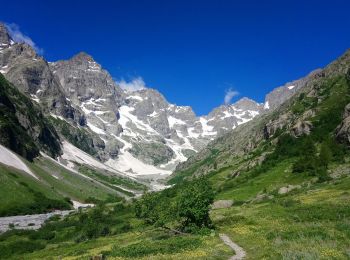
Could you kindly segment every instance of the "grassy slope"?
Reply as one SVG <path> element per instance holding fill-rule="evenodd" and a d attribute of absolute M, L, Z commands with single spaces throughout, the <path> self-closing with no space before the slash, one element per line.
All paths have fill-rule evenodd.
<path fill-rule="evenodd" d="M 73 242 L 50 245 L 46 249 L 22 256 L 26 259 L 56 259 L 60 256 L 63 259 L 87 259 L 91 256 L 100 254 L 101 253 L 112 252 L 108 259 L 141 259 L 145 260 L 178 259 L 202 259 L 215 260 L 226 259 L 233 254 L 227 246 L 223 245 L 217 236 L 188 236 L 180 238 L 182 243 L 178 246 L 177 243 L 179 239 L 174 237 L 166 238 L 163 233 L 156 230 L 148 230 L 140 232 L 130 232 L 114 236 L 92 240 L 78 244 Z M 148 246 L 145 248 L 141 245 Z M 162 253 L 158 252 L 162 249 Z M 136 244 L 140 247 L 135 247 Z"/>
<path fill-rule="evenodd" d="M 41 213 L 50 209 L 40 209 L 40 199 L 37 195 L 37 200 L 36 202 L 33 190 L 39 192 L 45 198 L 57 200 L 63 203 L 63 208 L 67 208 L 71 207 L 66 202 L 65 197 L 83 202 L 91 200 L 93 198 L 99 200 L 105 200 L 111 197 L 119 196 L 118 191 L 108 187 L 95 180 L 88 179 L 75 173 L 71 172 L 46 158 L 39 157 L 32 163 L 22 159 L 35 174 L 39 177 L 40 181 L 36 180 L 32 177 L 25 173 L 10 167 L 0 164 L 0 178 L 1 182 L 0 197 L 0 211 L 1 215 L 13 215 L 18 214 Z M 59 178 L 53 177 L 53 174 Z"/>
<path fill-rule="evenodd" d="M 120 192 L 124 193 L 129 196 L 133 196 L 132 192 L 126 191 L 129 190 L 142 192 L 148 188 L 146 186 L 142 184 L 132 180 L 125 177 L 118 176 L 112 173 L 104 171 L 99 171 L 90 167 L 86 166 L 82 166 L 79 168 L 79 172 L 89 177 L 97 180 L 107 186 Z M 122 187 L 128 190 L 126 190 L 125 190 L 120 187 Z"/>
<path fill-rule="evenodd" d="M 306 172 L 302 173 L 292 173 L 292 164 L 302 155 L 296 154 L 290 157 L 288 153 L 285 157 L 272 157 L 267 166 L 258 171 L 253 168 L 243 170 L 238 177 L 232 178 L 232 171 L 241 165 L 248 158 L 238 158 L 229 162 L 221 168 L 209 173 L 210 180 L 217 191 L 216 199 L 233 199 L 240 202 L 227 209 L 212 210 L 211 215 L 218 232 L 223 232 L 227 234 L 247 251 L 247 259 L 348 259 L 350 255 L 349 245 L 350 237 L 350 202 L 350 177 L 345 175 L 337 179 L 331 179 L 321 183 L 314 182 L 315 177 L 311 176 Z M 226 259 L 233 253 L 218 239 L 217 235 L 213 236 L 188 235 L 181 239 L 176 239 L 149 227 L 140 227 L 130 214 L 129 220 L 132 224 L 131 231 L 103 238 L 89 240 L 78 244 L 69 239 L 64 242 L 49 243 L 44 249 L 22 256 L 27 259 L 50 258 L 54 259 L 61 255 L 65 259 L 82 259 L 105 252 L 112 259 Z M 310 137 L 316 145 L 320 145 L 332 132 L 338 124 L 344 107 L 349 101 L 349 85 L 342 78 L 329 81 L 321 90 L 326 92 L 332 89 L 332 93 L 321 103 L 317 105 L 317 116 L 311 119 L 315 127 Z M 314 100 L 299 98 L 292 111 L 298 114 L 315 106 Z M 217 152 L 210 154 L 207 159 L 192 166 L 184 175 L 191 174 L 194 170 L 203 165 L 215 163 Z M 283 195 L 276 193 L 279 188 L 289 184 L 300 184 L 300 188 Z M 332 171 L 340 166 L 349 168 L 349 157 L 344 161 L 332 161 L 329 167 Z M 271 197 L 258 201 L 252 201 L 257 195 L 263 193 Z M 271 152 L 271 146 L 266 148 L 265 152 Z M 251 159 L 261 153 L 253 153 Z M 298 145 L 298 141 L 290 145 Z"/>
<path fill-rule="evenodd" d="M 215 210 L 212 214 L 214 222 L 221 231 L 228 234 L 247 251 L 249 259 L 261 259 L 266 258 L 271 259 L 348 259 L 350 255 L 349 245 L 350 237 L 350 209 L 349 205 L 350 195 L 349 191 L 350 185 L 350 177 L 345 177 L 341 180 L 331 181 L 330 183 L 316 184 L 310 188 L 305 187 L 286 195 L 275 196 L 274 199 L 259 203 L 248 204 L 227 209 Z"/>
<path fill-rule="evenodd" d="M 96 181 L 85 178 L 62 167 L 48 159 L 40 157 L 41 158 L 36 159 L 34 164 L 29 165 L 37 175 L 41 177 L 43 181 L 50 185 L 54 189 L 59 193 L 77 200 L 81 201 L 85 201 L 89 198 L 95 198 L 99 200 L 103 200 L 107 199 L 109 195 L 116 195 L 115 191 L 107 187 Z M 55 174 L 58 178 L 53 177 L 52 174 Z"/>
<path fill-rule="evenodd" d="M 6 215 L 14 210 L 14 205 L 18 209 L 24 209 L 28 207 L 35 206 L 35 198 L 33 193 L 26 187 L 30 187 L 34 190 L 42 193 L 45 197 L 57 200 L 64 201 L 64 197 L 54 192 L 48 185 L 43 185 L 36 180 L 32 177 L 27 174 L 4 165 L 0 164 L 0 178 L 1 182 L 0 197 L 0 209 L 1 215 Z"/>

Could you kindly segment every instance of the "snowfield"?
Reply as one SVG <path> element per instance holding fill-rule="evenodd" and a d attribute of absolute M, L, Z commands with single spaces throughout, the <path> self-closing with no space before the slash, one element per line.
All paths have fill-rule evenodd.
<path fill-rule="evenodd" d="M 38 180 L 40 180 L 38 178 L 16 154 L 5 147 L 1 145 L 0 146 L 0 162 L 4 164 L 15 168 L 23 171 L 27 173 L 31 176 Z"/>

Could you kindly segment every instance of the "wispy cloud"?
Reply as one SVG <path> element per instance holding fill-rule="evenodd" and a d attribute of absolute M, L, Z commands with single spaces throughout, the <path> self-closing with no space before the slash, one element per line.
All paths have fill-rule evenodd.
<path fill-rule="evenodd" d="M 240 94 L 239 93 L 239 92 L 234 90 L 231 88 L 230 88 L 227 90 L 226 91 L 224 99 L 224 104 L 227 105 L 231 103 L 232 98 Z"/>
<path fill-rule="evenodd" d="M 146 86 L 144 80 L 143 81 L 142 77 L 137 77 L 128 82 L 123 79 L 119 80 L 121 81 L 116 81 L 117 85 L 118 85 L 123 89 L 129 92 L 131 92 L 139 90 L 146 88 Z"/>
<path fill-rule="evenodd" d="M 43 49 L 38 47 L 33 41 L 30 37 L 21 32 L 19 27 L 18 25 L 14 23 L 9 23 L 11 24 L 6 24 L 6 26 L 11 37 L 15 42 L 22 42 L 26 43 L 35 49 L 36 52 L 40 55 L 44 54 L 43 53 Z"/>

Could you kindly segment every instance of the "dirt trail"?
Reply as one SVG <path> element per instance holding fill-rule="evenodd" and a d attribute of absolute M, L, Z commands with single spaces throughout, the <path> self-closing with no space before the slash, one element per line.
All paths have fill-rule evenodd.
<path fill-rule="evenodd" d="M 235 243 L 225 234 L 220 234 L 219 236 L 222 241 L 228 246 L 235 251 L 235 255 L 229 258 L 229 260 L 240 260 L 245 258 L 246 254 L 245 250 Z"/>

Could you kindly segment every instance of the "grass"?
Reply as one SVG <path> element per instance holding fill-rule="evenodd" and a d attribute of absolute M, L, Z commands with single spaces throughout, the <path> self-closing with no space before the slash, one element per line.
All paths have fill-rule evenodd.
<path fill-rule="evenodd" d="M 133 196 L 133 193 L 127 191 L 120 188 L 118 187 L 124 187 L 128 189 L 138 191 L 142 191 L 146 190 L 146 186 L 130 179 L 125 178 L 107 173 L 103 173 L 87 166 L 81 166 L 78 171 L 85 175 L 97 180 L 109 187 L 113 189 L 115 189 L 129 196 Z"/>
<path fill-rule="evenodd" d="M 94 198 L 100 200 L 105 200 L 112 196 L 116 196 L 118 195 L 116 191 L 104 185 L 97 181 L 86 178 L 70 171 L 57 164 L 46 158 L 41 157 L 36 159 L 34 164 L 29 165 L 34 172 L 45 182 L 52 187 L 52 189 L 59 193 L 77 200 L 82 201 L 86 201 L 91 198 Z M 54 174 L 57 178 L 53 177 Z"/>
<path fill-rule="evenodd" d="M 333 183 L 316 184 L 310 188 L 305 188 L 283 196 L 278 196 L 273 199 L 260 203 L 247 204 L 226 209 L 216 210 L 212 212 L 214 223 L 220 231 L 229 234 L 231 238 L 244 248 L 248 254 L 248 259 L 348 259 L 350 255 L 349 247 L 350 231 L 350 207 L 348 203 L 350 196 L 348 191 L 350 187 L 350 178 L 346 177 L 340 181 Z"/>
<path fill-rule="evenodd" d="M 24 259 L 56 259 L 60 257 L 63 259 L 88 259 L 92 256 L 102 254 L 107 255 L 108 259 L 151 259 L 155 260 L 160 259 L 219 259 L 226 259 L 232 255 L 232 250 L 223 244 L 217 235 L 213 236 L 170 236 L 163 231 L 147 229 L 140 232 L 129 232 L 115 236 L 105 237 L 80 243 L 68 242 L 49 245 L 45 248 L 34 252 L 21 255 Z"/>
<path fill-rule="evenodd" d="M 257 177 L 250 178 L 242 183 L 240 182 L 240 178 L 245 178 L 245 176 L 241 176 L 234 179 L 228 179 L 223 183 L 221 187 L 221 191 L 217 195 L 217 199 L 232 199 L 240 201 L 245 201 L 256 197 L 260 193 L 265 192 L 263 193 L 271 192 L 275 191 L 284 186 L 288 184 L 294 185 L 303 183 L 308 179 L 305 175 L 292 173 L 291 166 L 292 160 L 285 160 L 269 170 L 265 172 L 261 173 Z"/>
<path fill-rule="evenodd" d="M 37 180 L 23 172 L 7 166 L 0 164 L 0 178 L 1 182 L 0 197 L 0 216 L 22 214 L 29 214 L 46 212 L 52 209 L 66 209 L 71 207 L 67 202 L 67 197 L 83 202 L 88 202 L 92 200 L 98 200 L 102 201 L 112 198 L 120 197 L 118 191 L 104 185 L 96 180 L 88 179 L 68 170 L 46 158 L 39 157 L 32 163 L 22 159 L 27 165 L 36 175 L 41 180 Z"/>
<path fill-rule="evenodd" d="M 208 177 L 216 190 L 216 199 L 232 199 L 237 202 L 231 208 L 212 210 L 211 217 L 216 230 L 209 234 L 175 235 L 149 225 L 135 218 L 132 206 L 118 202 L 101 205 L 87 212 L 81 212 L 63 221 L 54 221 L 38 231 L 12 231 L 0 237 L 0 250 L 5 253 L 0 258 L 43 259 L 87 259 L 92 256 L 100 254 L 106 255 L 110 259 L 226 259 L 234 253 L 218 238 L 217 233 L 225 233 L 235 242 L 242 246 L 247 253 L 247 259 L 350 259 L 350 253 L 350 177 L 345 175 L 336 179 L 327 178 L 321 182 L 314 182 L 318 178 L 303 171 L 299 173 L 292 173 L 293 164 L 304 155 L 310 142 L 316 147 L 313 152 L 317 155 L 317 149 L 324 141 L 329 139 L 336 126 L 340 123 L 342 110 L 349 101 L 349 85 L 344 78 L 337 78 L 329 81 L 319 88 L 320 94 L 325 96 L 322 102 L 302 96 L 297 99 L 291 111 L 298 115 L 311 108 L 318 110 L 316 116 L 308 119 L 315 125 L 309 138 L 294 138 L 281 130 L 274 145 L 261 147 L 245 157 L 233 159 L 217 169 L 218 150 L 213 150 L 204 161 L 198 161 L 186 170 L 178 172 L 169 182 L 176 183 L 191 175 L 203 166 L 212 166 Z M 105 196 L 96 192 L 93 185 L 101 185 L 94 181 L 88 186 L 85 179 L 68 172 L 46 161 L 40 161 L 30 167 L 36 170 L 44 182 L 54 187 L 53 190 L 83 198 L 92 193 L 96 196 Z M 340 165 L 346 167 L 349 160 L 343 147 L 335 146 L 328 169 L 333 169 Z M 241 166 L 245 166 L 257 157 L 268 151 L 265 161 L 260 165 L 242 168 L 240 175 L 233 178 L 231 173 Z M 57 174 L 63 179 L 58 182 L 71 182 L 77 181 L 83 191 L 79 193 L 66 183 L 67 188 L 65 191 L 48 172 Z M 85 174 L 109 185 L 112 180 L 93 171 L 85 170 Z M 278 194 L 278 189 L 291 184 L 301 187 L 286 194 Z M 258 195 L 263 193 L 269 196 L 259 201 L 252 200 Z M 17 251 L 13 249 L 23 242 L 25 246 Z M 169 205 L 170 198 L 163 203 Z M 173 194 L 169 188 L 169 198 Z"/>
<path fill-rule="evenodd" d="M 14 230 L 0 235 L 0 249 L 6 254 L 0 254 L 0 258 L 13 259 L 88 259 L 92 256 L 102 254 L 108 257 L 108 259 L 226 259 L 233 254 L 231 249 L 224 245 L 214 232 L 207 235 L 175 235 L 171 232 L 160 228 L 156 228 L 146 225 L 135 217 L 131 207 L 118 203 L 113 206 L 102 205 L 84 213 L 80 213 L 71 215 L 63 221 L 51 221 L 38 231 L 18 231 Z M 104 230 L 96 227 L 104 227 L 108 227 L 110 232 L 96 238 L 92 232 Z M 17 244 L 30 242 L 31 244 L 21 250 L 17 251 L 12 250 Z M 91 235 L 89 239 L 85 237 Z M 129 226 L 124 229 L 123 226 Z"/>
<path fill-rule="evenodd" d="M 39 213 L 50 210 L 53 207 L 66 209 L 71 207 L 69 205 L 63 196 L 53 191 L 50 186 L 42 184 L 27 174 L 9 167 L 0 164 L 0 180 L 1 184 L 0 195 L 0 216 L 3 216 L 19 214 L 28 214 Z"/>
<path fill-rule="evenodd" d="M 193 175 L 200 167 L 204 165 L 208 165 L 213 164 L 217 155 L 219 151 L 215 149 L 211 149 L 213 150 L 210 150 L 210 155 L 208 155 L 205 159 L 198 162 L 193 163 L 190 167 L 184 170 L 181 170 L 177 171 L 175 175 L 171 175 L 171 177 L 168 181 L 168 184 L 176 184 L 180 183 L 186 179 L 186 177 L 189 177 Z"/>

